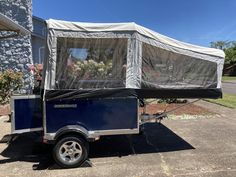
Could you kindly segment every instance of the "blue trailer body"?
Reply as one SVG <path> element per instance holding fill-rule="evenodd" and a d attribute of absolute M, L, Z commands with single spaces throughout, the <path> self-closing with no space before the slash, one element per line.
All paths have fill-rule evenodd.
<path fill-rule="evenodd" d="M 138 103 L 136 98 L 105 98 L 101 99 L 80 100 L 76 100 L 60 101 L 61 100 L 53 101 L 46 101 L 46 133 L 52 133 L 57 132 L 59 129 L 68 125 L 78 125 L 84 128 L 88 131 L 102 131 L 107 130 L 130 129 L 138 129 Z"/>
<path fill-rule="evenodd" d="M 125 134 L 139 133 L 138 116 L 138 99 L 133 97 L 119 98 L 103 98 L 64 100 L 45 101 L 44 103 L 39 95 L 20 95 L 18 96 L 13 96 L 11 101 L 12 113 L 12 133 L 22 133 L 26 132 L 44 130 L 44 137 L 49 140 L 53 140 L 58 132 L 62 129 L 69 126 L 78 126 L 87 132 L 88 137 L 97 137 L 102 135 Z M 42 109 L 44 104 L 44 110 Z"/>
<path fill-rule="evenodd" d="M 20 95 L 16 96 L 13 96 L 11 102 L 11 108 L 12 116 L 11 114 L 12 120 L 12 133 L 22 133 L 32 131 L 37 131 L 42 130 L 43 125 L 41 100 L 40 96 L 32 95 Z"/>

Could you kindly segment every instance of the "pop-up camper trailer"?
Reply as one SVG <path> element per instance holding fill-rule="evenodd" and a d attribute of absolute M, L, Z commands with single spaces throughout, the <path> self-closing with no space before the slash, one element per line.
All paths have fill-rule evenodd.
<path fill-rule="evenodd" d="M 64 167 L 72 167 L 79 166 L 87 157 L 88 141 L 97 140 L 100 136 L 122 134 L 139 134 L 139 127 L 142 120 L 138 113 L 140 99 L 151 98 L 217 98 L 222 96 L 221 87 L 221 80 L 224 61 L 224 51 L 192 45 L 175 40 L 133 23 L 87 23 L 69 22 L 49 19 L 47 23 L 47 49 L 44 64 L 44 72 L 41 90 L 41 95 L 12 96 L 12 133 L 18 133 L 37 130 L 43 130 L 44 142 L 56 144 L 53 151 L 55 162 Z"/>
<path fill-rule="evenodd" d="M 110 23 L 106 24 L 69 22 L 54 20 L 48 20 L 48 57 L 45 61 L 45 67 L 46 71 L 44 89 L 46 98 L 67 98 L 80 97 L 85 94 L 85 97 L 92 96 L 95 90 L 95 96 L 104 96 L 111 92 L 109 95 L 117 94 L 125 96 L 135 95 L 140 98 L 181 97 L 186 98 L 221 97 L 221 79 L 224 60 L 224 52 L 217 49 L 201 47 L 177 41 L 157 33 L 134 23 Z"/>

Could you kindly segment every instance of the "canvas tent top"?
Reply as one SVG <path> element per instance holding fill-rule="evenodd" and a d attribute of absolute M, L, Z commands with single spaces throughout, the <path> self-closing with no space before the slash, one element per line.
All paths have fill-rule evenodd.
<path fill-rule="evenodd" d="M 90 32 L 94 32 L 125 31 L 135 31 L 143 35 L 158 41 L 164 44 L 178 48 L 187 50 L 203 54 L 210 55 L 222 58 L 226 57 L 223 51 L 218 49 L 204 47 L 182 42 L 168 37 L 160 34 L 156 32 L 132 22 L 126 23 L 93 23 L 75 22 L 71 22 L 59 20 L 49 19 L 48 21 L 47 19 L 48 28 L 50 29 L 65 30 L 77 31 Z"/>
<path fill-rule="evenodd" d="M 17 32 L 19 36 L 20 35 L 29 35 L 30 33 L 30 31 L 26 29 L 22 26 L 18 24 L 11 19 L 1 13 L 0 14 L 0 31 L 10 31 Z"/>
<path fill-rule="evenodd" d="M 43 89 L 46 90 L 45 98 L 69 98 L 76 98 L 82 95 L 87 98 L 91 96 L 118 95 L 128 96 L 133 95 L 144 98 L 171 97 L 194 98 L 220 97 L 222 92 L 221 89 L 221 80 L 225 54 L 222 50 L 198 46 L 178 41 L 160 34 L 149 29 L 133 23 L 93 23 L 73 22 L 50 19 L 46 21 L 47 25 L 47 50 L 44 65 Z"/>

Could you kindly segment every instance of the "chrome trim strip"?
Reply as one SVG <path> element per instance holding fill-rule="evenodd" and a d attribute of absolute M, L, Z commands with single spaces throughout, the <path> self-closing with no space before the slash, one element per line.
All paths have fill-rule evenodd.
<path fill-rule="evenodd" d="M 10 102 L 11 116 L 11 132 L 12 134 L 15 130 L 15 110 L 14 112 L 15 108 L 15 104 L 14 100 L 16 100 L 12 97 L 11 96 Z"/>
<path fill-rule="evenodd" d="M 139 133 L 139 129 L 138 128 L 136 129 L 124 129 L 108 130 L 100 130 L 88 131 L 88 138 L 96 138 L 101 136 L 110 135 L 115 135 L 132 134 L 137 134 Z M 45 133 L 44 135 L 44 139 L 49 140 L 54 140 L 54 139 L 56 135 L 56 133 Z"/>
<path fill-rule="evenodd" d="M 43 126 L 44 134 L 47 134 L 46 121 L 46 102 L 43 98 Z"/>
<path fill-rule="evenodd" d="M 43 137 L 43 139 L 48 140 L 54 140 L 54 138 L 56 135 L 56 133 L 45 133 Z"/>
<path fill-rule="evenodd" d="M 130 134 L 135 134 L 139 133 L 139 132 L 138 128 L 134 129 L 124 129 L 108 130 L 100 130 L 88 131 L 89 135 L 89 137 L 93 138 L 106 135 L 115 135 Z"/>
<path fill-rule="evenodd" d="M 139 119 L 139 99 L 135 98 L 137 99 L 137 124 L 138 134 L 139 132 L 139 124 L 140 126 Z"/>
<path fill-rule="evenodd" d="M 29 99 L 40 98 L 40 95 L 14 95 L 10 97 L 13 99 Z"/>
<path fill-rule="evenodd" d="M 39 128 L 35 128 L 27 129 L 15 130 L 11 133 L 13 134 L 17 134 L 29 132 L 40 131 L 44 129 L 41 127 Z"/>

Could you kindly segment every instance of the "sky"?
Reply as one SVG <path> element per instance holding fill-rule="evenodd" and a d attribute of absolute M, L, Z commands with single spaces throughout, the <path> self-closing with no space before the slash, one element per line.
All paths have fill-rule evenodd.
<path fill-rule="evenodd" d="M 236 40 L 236 0 L 33 0 L 33 15 L 45 19 L 56 19 L 72 21 L 87 22 L 134 22 L 144 26 L 162 34 L 181 41 L 203 46 L 209 46 L 212 41 L 225 40 L 229 41 Z"/>

